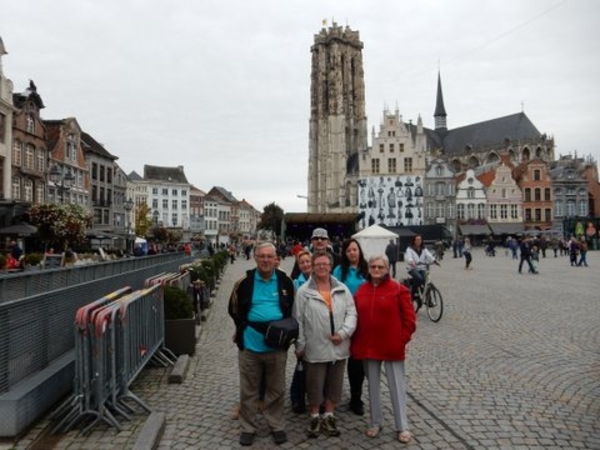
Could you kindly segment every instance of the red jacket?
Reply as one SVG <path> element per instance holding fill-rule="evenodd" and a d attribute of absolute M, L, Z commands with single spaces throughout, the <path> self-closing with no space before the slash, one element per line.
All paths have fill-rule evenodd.
<path fill-rule="evenodd" d="M 363 283 L 355 293 L 355 302 L 358 318 L 357 327 L 352 337 L 351 350 L 352 357 L 356 359 L 399 360 L 405 360 L 405 348 L 416 328 L 416 317 L 409 290 L 404 286 L 389 277 L 376 287 L 370 282 Z"/>

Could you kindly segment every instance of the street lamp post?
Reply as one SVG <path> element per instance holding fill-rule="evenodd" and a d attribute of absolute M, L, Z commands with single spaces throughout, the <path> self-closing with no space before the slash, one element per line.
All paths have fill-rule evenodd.
<path fill-rule="evenodd" d="M 70 191 L 70 187 L 75 179 L 75 177 L 70 169 L 68 169 L 65 174 L 58 165 L 54 164 L 50 169 L 49 174 L 50 180 L 58 191 L 60 195 L 60 203 L 64 203 L 64 193 Z"/>
<path fill-rule="evenodd" d="M 131 227 L 130 212 L 132 211 L 134 204 L 133 200 L 130 198 L 124 201 L 123 207 L 126 213 L 126 251 L 128 254 L 131 248 L 130 243 L 130 231 Z"/>

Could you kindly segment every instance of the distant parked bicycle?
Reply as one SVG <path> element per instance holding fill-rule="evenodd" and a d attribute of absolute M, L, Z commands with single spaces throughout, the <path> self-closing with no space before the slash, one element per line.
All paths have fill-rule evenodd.
<path fill-rule="evenodd" d="M 413 297 L 413 304 L 417 314 L 421 307 L 425 306 L 428 317 L 434 322 L 438 322 L 441 320 L 443 313 L 443 299 L 441 293 L 431 280 L 430 269 L 430 264 L 427 263 L 425 273 L 425 282 L 417 289 L 416 293 Z M 407 278 L 402 282 L 410 289 L 412 281 L 412 278 Z"/>

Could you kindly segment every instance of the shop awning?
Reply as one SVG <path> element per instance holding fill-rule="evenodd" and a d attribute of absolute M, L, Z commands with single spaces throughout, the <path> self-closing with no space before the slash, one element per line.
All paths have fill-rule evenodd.
<path fill-rule="evenodd" d="M 468 235 L 490 235 L 491 231 L 488 225 L 484 225 L 476 224 L 478 225 L 464 224 L 459 224 L 460 231 L 463 236 Z"/>
<path fill-rule="evenodd" d="M 523 223 L 499 223 L 495 224 L 490 222 L 489 227 L 494 235 L 511 234 L 518 234 L 524 232 L 524 227 Z"/>

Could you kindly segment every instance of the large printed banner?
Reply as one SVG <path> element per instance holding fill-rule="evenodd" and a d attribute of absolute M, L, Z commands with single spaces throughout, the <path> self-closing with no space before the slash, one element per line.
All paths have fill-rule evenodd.
<path fill-rule="evenodd" d="M 404 176 L 386 176 L 362 178 L 358 180 L 359 212 L 364 214 L 360 224 L 361 228 L 376 224 L 394 227 L 413 225 L 420 225 L 424 224 L 423 205 L 423 196 L 422 177 L 418 176 L 402 175 Z"/>

